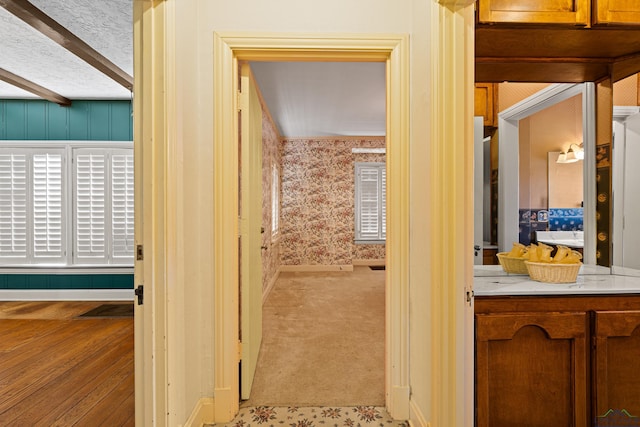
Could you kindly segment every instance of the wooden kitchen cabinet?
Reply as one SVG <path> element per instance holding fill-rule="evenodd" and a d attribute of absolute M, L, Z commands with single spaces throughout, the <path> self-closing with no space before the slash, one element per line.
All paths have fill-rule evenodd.
<path fill-rule="evenodd" d="M 635 416 L 640 416 L 640 311 L 595 311 L 594 338 L 595 344 L 593 356 L 593 367 L 594 387 L 593 398 L 594 404 L 593 419 L 605 416 L 610 410 L 619 411 L 625 410 Z"/>
<path fill-rule="evenodd" d="M 485 127 L 498 127 L 498 121 L 497 116 L 498 110 L 498 85 L 494 83 L 475 83 L 474 102 L 474 116 L 483 116 L 483 123 Z"/>
<path fill-rule="evenodd" d="M 594 4 L 594 24 L 631 24 L 640 25 L 640 2 L 636 0 L 593 0 Z"/>
<path fill-rule="evenodd" d="M 591 0 L 478 0 L 478 23 L 518 23 L 541 24 L 564 24 L 585 26 L 590 25 Z M 618 0 L 623 4 L 625 0 Z M 614 3 L 616 0 L 608 0 Z"/>
<path fill-rule="evenodd" d="M 537 296 L 476 296 L 474 305 L 476 329 L 476 427 L 529 426 L 583 426 L 594 427 L 626 425 L 640 425 L 636 417 L 640 415 L 640 304 L 640 295 L 627 294 L 623 295 Z"/>
<path fill-rule="evenodd" d="M 588 323 L 586 313 L 516 313 L 476 314 L 476 419 L 478 427 L 548 426 L 583 426 L 587 425 L 587 347 Z"/>

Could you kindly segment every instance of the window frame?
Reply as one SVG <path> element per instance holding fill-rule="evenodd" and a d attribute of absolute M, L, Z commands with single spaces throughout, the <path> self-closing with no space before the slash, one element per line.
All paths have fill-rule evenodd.
<path fill-rule="evenodd" d="M 16 260 L 5 260 L 0 258 L 0 272 L 8 274 L 13 273 L 27 273 L 31 271 L 36 273 L 53 272 L 62 273 L 66 270 L 71 273 L 87 272 L 100 273 L 129 273 L 133 272 L 134 258 L 126 263 L 74 263 L 73 249 L 75 245 L 74 240 L 75 232 L 74 228 L 75 218 L 75 192 L 74 150 L 80 148 L 88 148 L 107 151 L 125 149 L 133 151 L 133 141 L 23 141 L 5 140 L 0 142 L 0 152 L 27 152 L 32 160 L 34 153 L 47 152 L 62 152 L 62 225 L 63 257 L 58 261 L 37 262 L 32 258 L 16 258 Z M 33 221 L 27 223 L 27 245 L 33 245 L 32 228 Z M 28 166 L 27 176 L 29 181 L 27 185 L 29 193 L 33 185 L 32 178 L 29 174 L 32 166 Z M 27 215 L 33 216 L 32 211 L 33 201 L 28 201 Z"/>
<path fill-rule="evenodd" d="M 354 240 L 355 244 L 386 244 L 386 162 L 355 162 L 354 167 Z M 362 200 L 362 186 L 361 173 L 363 169 L 376 169 L 378 172 L 378 188 L 377 186 L 378 198 L 377 216 L 378 222 L 378 234 L 374 237 L 363 236 L 361 228 L 362 216 L 361 208 Z"/>

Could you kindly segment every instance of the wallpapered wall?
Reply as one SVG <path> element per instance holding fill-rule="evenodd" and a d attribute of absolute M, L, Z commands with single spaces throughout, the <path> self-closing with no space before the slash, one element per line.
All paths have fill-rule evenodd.
<path fill-rule="evenodd" d="M 354 164 L 359 161 L 382 162 L 386 159 L 383 154 L 352 154 L 351 149 L 356 147 L 380 148 L 385 147 L 384 137 L 282 139 L 282 165 L 281 246 L 281 265 L 351 265 L 355 259 L 385 259 L 385 245 L 355 245 L 354 240 L 355 236 L 354 213 Z"/>
<path fill-rule="evenodd" d="M 272 239 L 272 213 L 271 209 L 272 205 L 272 178 L 271 169 L 273 164 L 280 165 L 281 161 L 280 140 L 275 126 L 271 119 L 267 109 L 262 104 L 263 114 L 262 126 L 263 152 L 262 175 L 262 225 L 266 231 L 262 236 L 262 246 L 267 248 L 262 251 L 262 277 L 263 289 L 266 289 L 276 273 L 280 263 L 280 249 L 279 240 Z"/>

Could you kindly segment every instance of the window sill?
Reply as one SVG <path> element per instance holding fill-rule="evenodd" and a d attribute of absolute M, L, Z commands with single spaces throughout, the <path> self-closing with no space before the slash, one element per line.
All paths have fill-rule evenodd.
<path fill-rule="evenodd" d="M 355 244 L 360 245 L 370 244 L 371 245 L 382 245 L 386 244 L 386 240 L 355 240 Z"/>
<path fill-rule="evenodd" d="M 46 267 L 26 266 L 17 267 L 15 266 L 0 266 L 0 274 L 134 274 L 134 267 L 127 267 L 117 266 L 111 267 L 102 265 L 100 266 L 82 266 L 74 267 L 66 266 L 56 267 L 50 266 Z"/>

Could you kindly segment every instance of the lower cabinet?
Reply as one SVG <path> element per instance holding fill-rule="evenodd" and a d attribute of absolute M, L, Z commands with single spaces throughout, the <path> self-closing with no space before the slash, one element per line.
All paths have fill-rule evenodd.
<path fill-rule="evenodd" d="M 599 297 L 589 298 L 503 298 L 503 305 L 494 299 L 486 306 L 480 296 L 476 300 L 476 427 L 573 426 L 577 427 L 640 426 L 640 297 L 632 295 L 632 300 L 625 300 L 623 306 L 630 308 L 637 304 L 639 310 L 615 310 L 617 297 L 604 299 L 601 307 Z M 565 299 L 567 311 L 559 310 Z"/>
<path fill-rule="evenodd" d="M 614 422 L 605 423 L 601 421 L 600 425 L 631 425 L 640 426 L 640 311 L 595 311 L 594 338 L 595 343 L 593 356 L 594 402 L 593 416 L 596 421 L 605 420 Z M 635 424 L 623 423 L 630 418 L 635 418 Z"/>

